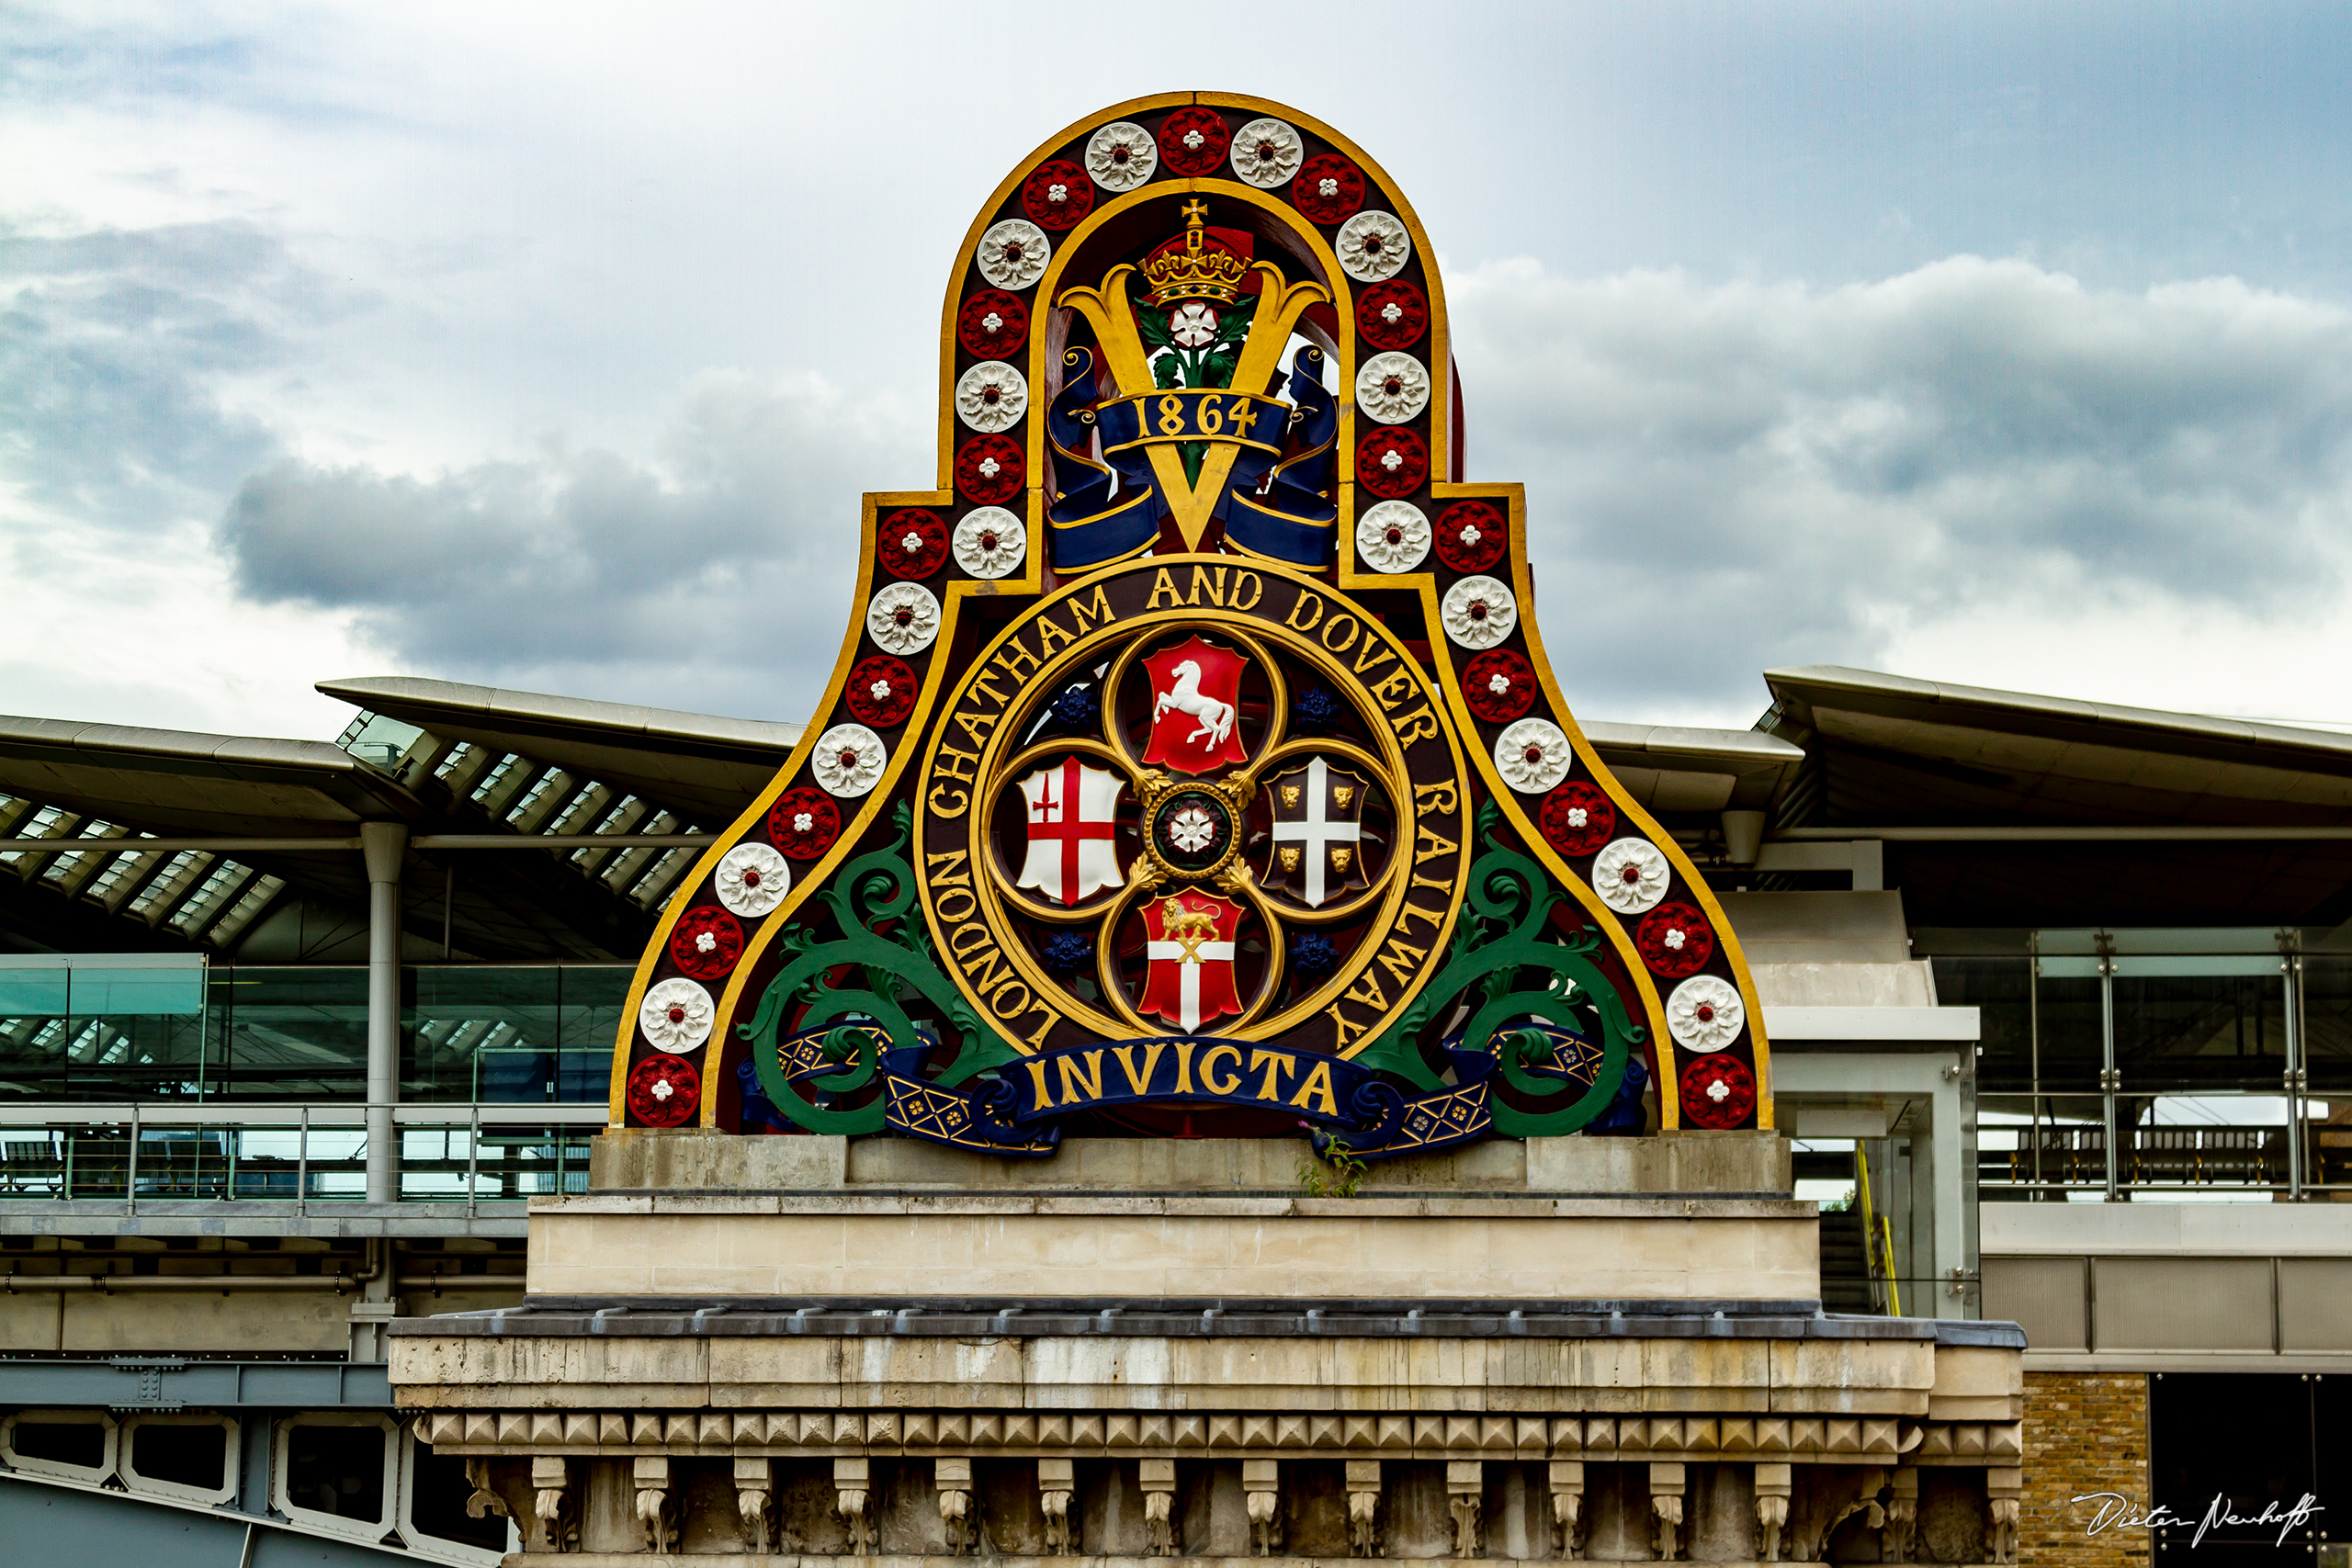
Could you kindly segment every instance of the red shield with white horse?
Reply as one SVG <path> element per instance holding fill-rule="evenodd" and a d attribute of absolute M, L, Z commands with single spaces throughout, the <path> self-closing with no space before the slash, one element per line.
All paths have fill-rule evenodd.
<path fill-rule="evenodd" d="M 1141 760 L 1146 765 L 1160 765 L 1186 774 L 1200 774 L 1246 761 L 1246 750 L 1239 732 L 1238 693 L 1248 658 L 1229 649 L 1214 647 L 1196 636 L 1143 659 L 1152 689 L 1151 732 Z"/>

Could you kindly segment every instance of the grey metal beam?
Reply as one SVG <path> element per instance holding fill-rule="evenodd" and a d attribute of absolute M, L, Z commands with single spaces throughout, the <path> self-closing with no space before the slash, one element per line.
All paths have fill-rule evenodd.
<path fill-rule="evenodd" d="M 393 1404 L 386 1368 L 382 1364 L 214 1361 L 163 1357 L 116 1357 L 106 1360 L 0 1360 L 0 1406 L 107 1406 L 117 1411 L 239 1408 L 317 1409 L 344 1407 L 390 1410 Z"/>

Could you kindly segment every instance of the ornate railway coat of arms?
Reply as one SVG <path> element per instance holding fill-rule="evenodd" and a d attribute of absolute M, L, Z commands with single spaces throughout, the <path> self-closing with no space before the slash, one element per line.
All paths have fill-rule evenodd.
<path fill-rule="evenodd" d="M 1771 1125 L 1770 1058 L 1750 977 L 1720 906 L 1688 858 L 1608 772 L 1578 730 L 1544 655 L 1532 604 L 1521 487 L 1467 479 L 1443 292 L 1429 241 L 1401 191 L 1340 134 L 1277 104 L 1200 92 L 1123 104 L 1051 138 L 989 197 L 956 257 L 942 318 L 938 471 L 933 488 L 865 497 L 858 597 L 824 705 L 789 762 L 684 886 L 638 967 L 613 1072 L 615 1124 L 910 1135 L 1010 1156 L 1047 1156 L 1071 1121 L 1124 1132 L 1304 1129 L 1371 1159 L 1498 1135 Z"/>

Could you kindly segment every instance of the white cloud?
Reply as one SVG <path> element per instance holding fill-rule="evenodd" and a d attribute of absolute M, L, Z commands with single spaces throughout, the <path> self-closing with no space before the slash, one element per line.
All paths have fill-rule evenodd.
<path fill-rule="evenodd" d="M 241 590 L 262 603 L 349 613 L 359 634 L 387 648 L 403 667 L 514 686 L 764 718 L 805 717 L 822 694 L 852 604 L 862 491 L 918 483 L 928 468 L 929 422 L 890 398 L 853 398 L 814 376 L 766 382 L 735 373 L 701 378 L 651 452 L 573 447 L 551 436 L 537 450 L 422 479 L 365 467 L 279 462 L 243 480 L 218 530 Z"/>
<path fill-rule="evenodd" d="M 2352 535 L 2352 315 L 2335 306 L 2212 280 L 2130 293 L 2093 289 L 2028 263 L 1960 256 L 1874 284 L 1826 290 L 1641 272 L 1588 280 L 1554 277 L 1531 262 L 1473 269 L 1451 282 L 1475 476 L 1525 479 L 1547 641 L 1571 695 L 1594 716 L 1745 720 L 1760 702 L 1760 669 L 1797 662 L 1905 663 L 1905 673 L 2094 696 L 2085 680 L 2123 681 L 2149 705 L 2280 712 L 2278 644 L 2346 643 L 2331 604 Z M 2157 669 L 2199 671 L 2191 686 L 2153 690 Z"/>

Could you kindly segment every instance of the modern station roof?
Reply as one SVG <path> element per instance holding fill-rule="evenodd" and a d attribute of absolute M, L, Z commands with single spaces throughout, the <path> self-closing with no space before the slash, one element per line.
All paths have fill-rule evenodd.
<path fill-rule="evenodd" d="M 367 907 L 364 865 L 347 843 L 363 821 L 398 821 L 416 835 L 513 836 L 518 852 L 411 851 L 402 870 L 410 942 L 435 952 L 445 930 L 453 955 L 633 959 L 654 911 L 696 855 L 692 847 L 530 848 L 533 838 L 554 834 L 674 835 L 707 831 L 740 815 L 798 739 L 799 727 L 570 699 L 404 677 L 324 682 L 321 689 L 364 709 L 337 744 L 0 717 L 0 837 L 55 839 L 74 850 L 0 852 L 0 927 L 24 943 L 101 950 L 198 944 L 229 951 L 291 899 L 357 914 Z M 92 840 L 264 840 L 231 849 L 96 850 Z M 332 919 L 304 923 L 349 932 Z"/>
<path fill-rule="evenodd" d="M 525 753 L 582 776 L 594 777 L 714 822 L 733 818 L 768 783 L 801 737 L 803 727 L 524 693 L 412 677 L 379 677 L 319 682 L 320 692 L 453 740 Z"/>
<path fill-rule="evenodd" d="M 1767 671 L 1774 705 L 1759 726 L 1806 752 L 1774 803 L 1769 830 L 1851 829 L 1860 839 L 1874 829 L 2086 829 L 2108 832 L 2151 828 L 2283 829 L 2352 826 L 2352 737 L 2318 730 L 1939 683 L 1832 665 Z M 2335 925 L 2352 915 L 2352 842 L 2321 840 L 2086 840 L 1886 841 L 1885 883 L 1901 888 L 1915 925 L 1966 927 Z"/>
<path fill-rule="evenodd" d="M 516 852 L 412 849 L 403 872 L 411 945 L 437 953 L 445 924 L 455 956 L 628 959 L 696 851 L 685 846 L 530 847 L 545 835 L 688 835 L 714 831 L 741 814 L 800 739 L 801 727 L 396 676 L 322 682 L 319 689 L 362 710 L 336 744 L 0 717 L 0 838 L 57 840 L 60 849 L 0 851 L 1 944 L 137 950 L 191 945 L 232 952 L 294 900 L 327 914 L 365 910 L 364 867 L 346 843 L 365 820 L 396 820 L 420 835 L 512 836 Z M 2012 928 L 2094 925 L 2338 924 L 2352 917 L 2352 843 L 2337 841 L 1987 841 L 1984 829 L 2352 826 L 2352 736 L 1929 682 L 1824 665 L 1767 671 L 1774 706 L 1753 731 L 1586 723 L 1584 733 L 1632 793 L 1690 840 L 1717 831 L 1722 810 L 1768 808 L 1770 836 L 1913 829 L 1885 843 L 1885 875 L 1917 925 Z M 276 840 L 233 851 L 136 849 L 141 837 Z M 1979 830 L 1963 840 L 1917 837 L 1955 828 Z"/>

